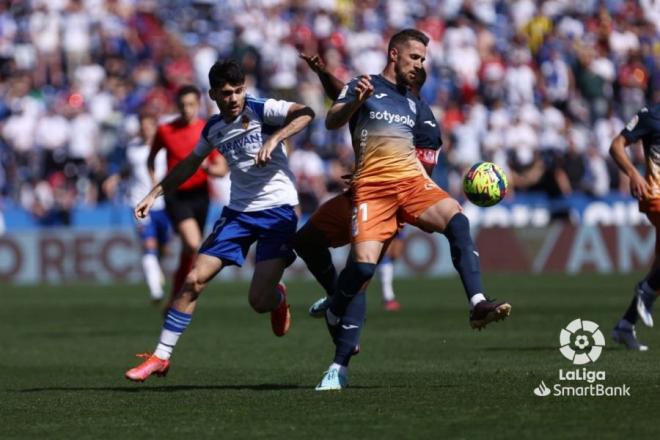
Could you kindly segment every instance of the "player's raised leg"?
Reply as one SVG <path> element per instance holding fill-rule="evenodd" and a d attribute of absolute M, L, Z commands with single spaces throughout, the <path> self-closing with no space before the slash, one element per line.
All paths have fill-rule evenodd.
<path fill-rule="evenodd" d="M 470 324 L 472 328 L 481 329 L 491 322 L 503 319 L 510 315 L 511 307 L 509 303 L 501 301 L 495 302 L 488 300 L 484 294 L 484 289 L 482 283 L 479 259 L 479 255 L 470 234 L 470 227 L 468 218 L 462 213 L 462 209 L 459 203 L 450 197 L 445 196 L 423 211 L 420 216 L 416 216 L 414 203 L 406 207 L 410 211 L 408 215 L 415 218 L 415 224 L 425 230 L 442 233 L 446 236 L 449 242 L 453 265 L 459 274 L 466 294 L 471 306 L 470 317 Z M 427 190 L 445 193 L 429 180 L 429 184 L 434 186 Z"/>
<path fill-rule="evenodd" d="M 146 358 L 144 362 L 126 372 L 125 377 L 130 380 L 142 382 L 153 374 L 161 376 L 166 375 L 169 369 L 169 360 L 179 338 L 189 325 L 199 296 L 208 282 L 223 268 L 222 260 L 213 256 L 201 254 L 197 259 L 191 271 L 187 276 L 181 289 L 176 295 L 171 307 L 167 310 L 164 322 L 156 349 L 152 355 L 137 355 Z"/>
<path fill-rule="evenodd" d="M 286 291 L 285 285 L 280 281 L 282 277 L 284 270 L 289 264 L 284 258 L 275 258 L 257 262 L 255 268 L 249 291 L 249 302 L 252 308 L 258 313 L 265 313 L 270 312 L 271 316 L 271 325 L 273 332 L 276 336 L 282 336 L 286 334 L 290 328 L 291 320 L 290 308 L 287 302 Z"/>

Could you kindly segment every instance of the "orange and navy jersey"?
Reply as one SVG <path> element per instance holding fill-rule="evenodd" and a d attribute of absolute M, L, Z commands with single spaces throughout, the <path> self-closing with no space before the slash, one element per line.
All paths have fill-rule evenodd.
<path fill-rule="evenodd" d="M 649 107 L 642 108 L 628 123 L 621 133 L 628 143 L 633 143 L 642 140 L 646 163 L 646 179 L 653 193 L 650 195 L 650 199 L 656 200 L 660 200 L 660 103 Z"/>
<path fill-rule="evenodd" d="M 424 171 L 416 157 L 414 142 L 414 130 L 419 121 L 418 110 L 419 102 L 406 88 L 390 82 L 380 75 L 371 75 L 370 79 L 374 89 L 373 93 L 354 114 L 349 123 L 356 160 L 354 182 L 384 182 L 418 176 Z M 356 99 L 355 88 L 358 78 L 354 78 L 342 90 L 335 103 L 351 102 Z"/>

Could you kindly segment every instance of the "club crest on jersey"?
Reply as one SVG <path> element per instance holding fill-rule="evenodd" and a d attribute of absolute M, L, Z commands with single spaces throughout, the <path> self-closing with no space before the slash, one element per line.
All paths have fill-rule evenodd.
<path fill-rule="evenodd" d="M 245 130 L 247 129 L 250 121 L 249 117 L 247 115 L 243 115 L 241 119 L 242 128 Z"/>
<path fill-rule="evenodd" d="M 632 131 L 637 125 L 639 121 L 639 117 L 637 114 L 633 116 L 633 117 L 628 123 L 626 126 L 626 128 L 628 131 Z"/>
<path fill-rule="evenodd" d="M 410 108 L 412 112 L 416 114 L 416 105 L 414 101 L 409 98 L 407 98 L 409 105 Z"/>

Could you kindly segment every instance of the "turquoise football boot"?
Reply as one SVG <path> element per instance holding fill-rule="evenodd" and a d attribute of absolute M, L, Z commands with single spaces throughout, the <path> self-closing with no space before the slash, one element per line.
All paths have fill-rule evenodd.
<path fill-rule="evenodd" d="M 342 374 L 338 368 L 332 368 L 326 371 L 320 383 L 316 386 L 315 390 L 318 391 L 341 390 L 348 386 L 348 379 L 346 374 Z"/>

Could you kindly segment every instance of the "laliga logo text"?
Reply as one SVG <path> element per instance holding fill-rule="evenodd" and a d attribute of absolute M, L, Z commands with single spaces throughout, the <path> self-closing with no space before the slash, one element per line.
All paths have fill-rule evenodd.
<path fill-rule="evenodd" d="M 606 371 L 590 370 L 584 367 L 569 370 L 559 369 L 558 378 L 560 382 L 548 387 L 543 381 L 532 391 L 536 396 L 545 397 L 550 395 L 561 397 L 584 396 L 600 397 L 607 396 L 630 396 L 630 387 L 624 384 L 617 386 L 607 386 L 603 383 L 606 379 Z M 597 324 L 592 321 L 583 320 L 579 318 L 570 322 L 560 333 L 560 345 L 559 352 L 574 365 L 584 365 L 596 362 L 602 354 L 605 343 L 605 339 Z M 565 386 L 563 382 L 569 382 Z M 586 382 L 587 385 L 580 384 Z"/>

